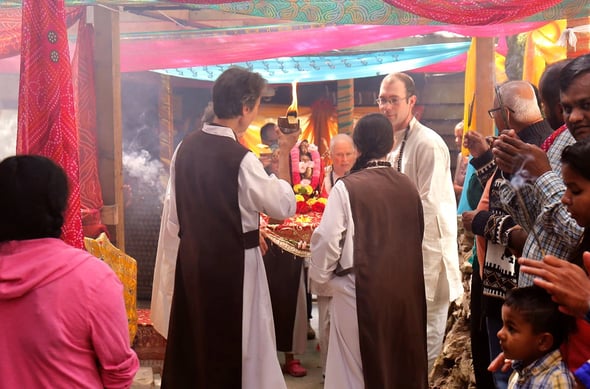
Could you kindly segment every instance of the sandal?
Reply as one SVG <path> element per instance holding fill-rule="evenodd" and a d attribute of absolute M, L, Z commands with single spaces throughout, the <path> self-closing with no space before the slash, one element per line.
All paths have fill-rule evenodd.
<path fill-rule="evenodd" d="M 283 371 L 294 377 L 302 377 L 307 375 L 307 370 L 301 366 L 300 362 L 301 361 L 297 359 L 293 359 L 286 363 L 283 367 Z"/>

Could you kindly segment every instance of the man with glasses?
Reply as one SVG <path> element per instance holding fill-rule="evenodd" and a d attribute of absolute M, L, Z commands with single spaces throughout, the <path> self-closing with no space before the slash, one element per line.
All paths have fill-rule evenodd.
<path fill-rule="evenodd" d="M 522 220 L 526 211 L 533 225 L 528 225 L 523 220 L 523 227 L 529 231 L 521 256 L 540 261 L 548 254 L 571 262 L 576 256 L 579 243 L 584 231 L 571 216 L 561 199 L 566 188 L 561 176 L 560 155 L 554 151 L 564 146 L 565 139 L 557 139 L 545 154 L 542 149 L 523 142 L 510 130 L 493 144 L 493 153 L 498 167 L 507 172 L 513 172 L 519 169 L 529 172 L 527 181 L 519 187 L 503 185 L 500 191 L 501 201 L 515 219 Z M 576 58 L 564 66 L 559 73 L 560 102 L 565 123 L 574 142 L 590 139 L 590 55 L 587 54 Z M 577 332 L 571 334 L 565 346 L 564 358 L 572 371 L 576 369 L 590 358 L 590 325 L 581 318 L 577 318 Z M 519 286 L 527 286 L 533 284 L 533 276 L 522 272 L 519 276 Z"/>
<path fill-rule="evenodd" d="M 424 275 L 427 305 L 427 328 L 428 370 L 432 369 L 435 360 L 440 353 L 444 336 L 449 304 L 463 294 L 458 255 L 457 240 L 456 203 L 450 166 L 450 156 L 448 148 L 444 141 L 436 132 L 420 123 L 413 115 L 413 109 L 417 100 L 415 84 L 411 77 L 403 73 L 394 73 L 385 77 L 381 84 L 377 102 L 380 112 L 386 116 L 392 124 L 394 131 L 394 144 L 389 159 L 395 169 L 407 175 L 417 188 L 423 205 L 425 228 L 422 248 L 423 252 Z"/>
<path fill-rule="evenodd" d="M 481 372 L 476 377 L 477 387 L 491 387 L 485 375 L 480 368 L 489 365 L 490 355 L 496 356 L 501 350 L 496 335 L 502 326 L 501 309 L 507 291 L 517 286 L 516 258 L 522 249 L 526 234 L 503 208 L 499 198 L 499 187 L 504 179 L 510 177 L 497 169 L 489 144 L 484 137 L 476 132 L 471 131 L 466 134 L 465 144 L 474 158 L 470 162 L 476 169 L 478 177 L 484 189 L 483 199 L 476 210 L 463 213 L 462 218 L 465 229 L 474 233 L 477 237 L 478 255 L 478 262 L 474 264 L 473 285 L 477 285 L 472 290 L 472 298 L 481 301 L 481 319 L 475 318 L 475 323 L 482 322 L 486 329 L 472 327 L 472 339 L 474 343 L 487 334 L 489 348 L 486 353 L 480 353 L 473 350 L 475 370 Z M 495 88 L 494 108 L 487 111 L 500 131 L 509 128 L 513 129 L 522 141 L 531 144 L 540 145 L 553 131 L 549 124 L 544 120 L 538 105 L 532 85 L 525 81 L 511 81 Z M 496 372 L 493 377 L 495 388 L 507 388 L 509 372 Z"/>

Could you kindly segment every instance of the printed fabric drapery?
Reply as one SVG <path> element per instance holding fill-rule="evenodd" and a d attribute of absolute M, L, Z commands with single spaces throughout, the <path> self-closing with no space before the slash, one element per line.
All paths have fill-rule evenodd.
<path fill-rule="evenodd" d="M 102 222 L 100 212 L 104 204 L 98 170 L 98 157 L 96 137 L 96 100 L 94 82 L 94 29 L 92 24 L 84 23 L 86 13 L 85 11 L 80 20 L 76 45 L 72 63 L 73 82 L 75 101 L 75 110 L 79 135 L 80 177 L 80 189 L 81 213 L 84 236 L 94 238 L 103 233 L 108 234 L 108 229 Z"/>
<path fill-rule="evenodd" d="M 466 25 L 483 25 L 503 23 L 524 18 L 531 15 L 541 12 L 559 3 L 561 0 L 492 0 L 484 1 L 460 0 L 383 0 L 388 4 L 420 16 L 437 21 L 446 23 Z"/>
<path fill-rule="evenodd" d="M 63 0 L 22 0 L 22 27 L 21 64 L 18 111 L 17 154 L 35 154 L 50 158 L 64 169 L 68 178 L 70 192 L 62 230 L 62 240 L 75 247 L 83 248 L 83 239 L 80 210 L 78 137 L 76 129 L 71 69 L 65 18 L 66 13 Z"/>

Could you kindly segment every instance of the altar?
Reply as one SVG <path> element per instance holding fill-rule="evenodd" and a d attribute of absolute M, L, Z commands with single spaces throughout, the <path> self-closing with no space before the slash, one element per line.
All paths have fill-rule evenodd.
<path fill-rule="evenodd" d="M 320 222 L 323 212 L 323 204 L 320 210 L 311 210 L 305 213 L 297 213 L 292 217 L 286 219 L 278 223 L 269 219 L 266 215 L 262 215 L 261 225 L 261 229 L 266 237 L 282 249 L 296 256 L 308 259 L 311 257 L 310 245 L 313 232 Z"/>

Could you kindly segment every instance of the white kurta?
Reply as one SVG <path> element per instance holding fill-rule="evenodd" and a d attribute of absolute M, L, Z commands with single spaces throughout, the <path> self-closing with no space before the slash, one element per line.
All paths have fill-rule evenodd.
<path fill-rule="evenodd" d="M 176 206 L 176 197 L 174 185 L 172 184 L 175 180 L 174 166 L 178 147 L 172 156 L 170 174 L 164 199 L 163 206 L 158 244 L 155 262 L 151 301 L 150 317 L 153 324 L 154 329 L 158 332 L 166 339 L 168 335 L 168 330 L 174 285 L 176 262 L 180 240 L 178 236 L 179 228 Z"/>
<path fill-rule="evenodd" d="M 242 329 L 242 388 L 263 389 L 287 388 L 277 357 L 273 318 L 269 290 L 263 260 L 259 247 L 245 250 Z M 293 191 L 289 183 L 265 172 L 263 166 L 253 153 L 248 152 L 241 162 L 238 178 L 238 198 L 243 232 L 257 230 L 259 223 L 259 211 L 277 219 L 283 219 L 294 215 L 296 207 Z M 174 224 L 169 221 L 177 220 L 174 190 L 174 164 L 171 164 L 171 183 L 166 231 L 161 237 L 159 244 L 163 244 L 162 253 L 159 264 L 162 269 L 156 269 L 155 274 L 165 275 L 162 280 L 154 281 L 154 285 L 158 285 L 158 294 L 167 298 L 171 302 L 174 278 L 168 277 L 172 266 L 176 266 L 176 258 L 172 261 L 170 255 L 178 250 L 178 241 L 172 236 L 175 230 Z M 235 139 L 232 129 L 205 124 L 203 131 L 212 135 L 225 136 Z M 157 312 L 163 316 L 156 318 L 161 323 L 168 320 L 165 315 L 169 316 L 170 306 Z"/>
<path fill-rule="evenodd" d="M 401 172 L 407 175 L 416 186 L 422 202 L 423 207 L 425 227 L 423 243 L 424 276 L 427 301 L 435 300 L 439 276 L 445 276 L 449 286 L 449 301 L 453 301 L 462 295 L 463 291 L 458 255 L 457 238 L 456 202 L 450 168 L 450 157 L 448 148 L 443 139 L 431 129 L 423 125 L 413 118 L 410 123 L 410 129 L 403 153 L 401 167 Z M 395 132 L 395 145 L 389 157 L 393 167 L 397 167 L 397 161 L 403 137 L 405 131 Z M 444 273 L 440 273 L 444 264 Z"/>
<path fill-rule="evenodd" d="M 351 273 L 342 277 L 333 277 L 333 273 L 339 263 L 343 268 L 350 268 L 353 264 L 353 248 L 354 226 L 348 192 L 343 182 L 337 182 L 331 190 L 329 199 L 320 224 L 313 233 L 311 241 L 312 256 L 309 270 L 309 277 L 314 281 L 320 284 L 328 284 L 332 293 L 332 299 L 330 308 L 331 320 L 329 344 L 326 369 L 325 389 L 364 388 L 364 382 L 360 350 L 356 301 L 355 276 Z"/>
<path fill-rule="evenodd" d="M 429 371 L 431 370 L 437 357 L 441 353 L 445 330 L 449 304 L 463 294 L 463 289 L 458 255 L 456 211 L 457 207 L 450 167 L 450 156 L 448 148 L 443 139 L 434 131 L 418 122 L 416 118 L 412 118 L 406 143 L 403 150 L 401 164 L 401 172 L 407 175 L 416 186 L 422 202 L 424 217 L 424 234 L 422 248 L 427 311 L 427 342 Z M 404 131 L 400 131 L 394 134 L 395 143 L 389 159 L 393 166 L 397 167 Z"/>

